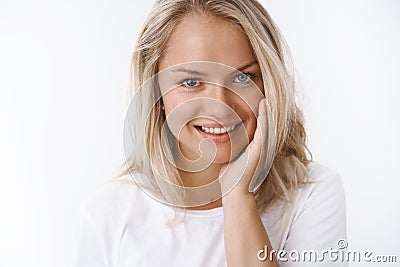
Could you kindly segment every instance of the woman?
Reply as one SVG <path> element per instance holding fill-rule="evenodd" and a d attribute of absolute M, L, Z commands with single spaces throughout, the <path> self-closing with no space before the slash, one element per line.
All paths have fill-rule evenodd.
<path fill-rule="evenodd" d="M 339 174 L 307 158 L 306 136 L 301 112 L 296 105 L 294 83 L 283 38 L 265 9 L 255 0 L 158 0 L 144 26 L 136 44 L 132 62 L 134 85 L 131 91 L 124 135 L 126 162 L 123 173 L 119 178 L 106 185 L 85 203 L 82 210 L 83 216 L 76 266 L 302 266 L 307 264 L 345 266 L 344 259 L 329 258 L 323 251 L 337 248 L 337 242 L 346 238 L 344 194 Z"/>

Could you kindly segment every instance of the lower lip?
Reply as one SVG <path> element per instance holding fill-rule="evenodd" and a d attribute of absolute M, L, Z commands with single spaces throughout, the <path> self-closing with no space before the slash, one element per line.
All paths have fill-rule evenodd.
<path fill-rule="evenodd" d="M 211 139 L 213 142 L 218 143 L 224 143 L 229 141 L 241 126 L 241 124 L 237 125 L 236 125 L 234 130 L 223 134 L 215 134 L 203 132 L 203 131 L 195 127 L 196 130 L 205 138 Z"/>

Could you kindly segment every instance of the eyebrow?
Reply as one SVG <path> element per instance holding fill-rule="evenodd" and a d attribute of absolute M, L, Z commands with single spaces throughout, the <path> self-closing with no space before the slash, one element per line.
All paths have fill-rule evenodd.
<path fill-rule="evenodd" d="M 207 74 L 198 71 L 186 68 L 179 68 L 171 71 L 174 72 L 182 72 L 187 73 L 193 75 L 205 76 Z M 256 60 L 252 62 L 241 67 L 240 67 L 232 72 L 232 74 L 239 72 L 237 71 L 241 72 L 246 69 L 254 65 L 258 64 L 258 61 Z"/>
<path fill-rule="evenodd" d="M 241 72 L 242 71 L 254 65 L 258 65 L 258 61 L 256 60 L 252 62 L 237 69 L 237 70 Z"/>

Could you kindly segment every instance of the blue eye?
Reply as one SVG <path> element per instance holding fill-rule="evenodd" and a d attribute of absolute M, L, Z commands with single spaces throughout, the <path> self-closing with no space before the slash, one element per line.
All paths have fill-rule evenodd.
<path fill-rule="evenodd" d="M 234 80 L 235 83 L 244 83 L 248 82 L 250 78 L 248 74 L 244 74 L 242 73 L 238 75 L 237 75 Z"/>
<path fill-rule="evenodd" d="M 193 79 L 188 79 L 184 80 L 181 84 L 185 86 L 186 87 L 197 87 L 199 86 L 201 82 L 197 79 L 195 79 L 191 78 Z"/>
<path fill-rule="evenodd" d="M 237 75 L 234 80 L 234 83 L 246 83 L 250 82 L 250 80 L 252 77 L 252 75 L 248 73 L 242 73 L 238 75 Z"/>

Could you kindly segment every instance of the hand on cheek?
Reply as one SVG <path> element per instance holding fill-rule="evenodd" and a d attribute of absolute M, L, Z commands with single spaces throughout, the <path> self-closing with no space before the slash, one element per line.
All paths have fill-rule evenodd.
<path fill-rule="evenodd" d="M 229 191 L 228 195 L 232 194 L 247 195 L 253 191 L 260 182 L 257 178 L 263 179 L 267 176 L 262 177 L 265 164 L 267 159 L 266 154 L 266 150 L 268 138 L 268 116 L 271 116 L 267 112 L 267 103 L 264 97 L 259 103 L 258 111 L 257 126 L 253 139 L 242 154 L 242 155 L 233 161 L 226 164 L 221 168 L 220 175 L 220 179 L 222 195 L 224 195 Z"/>

